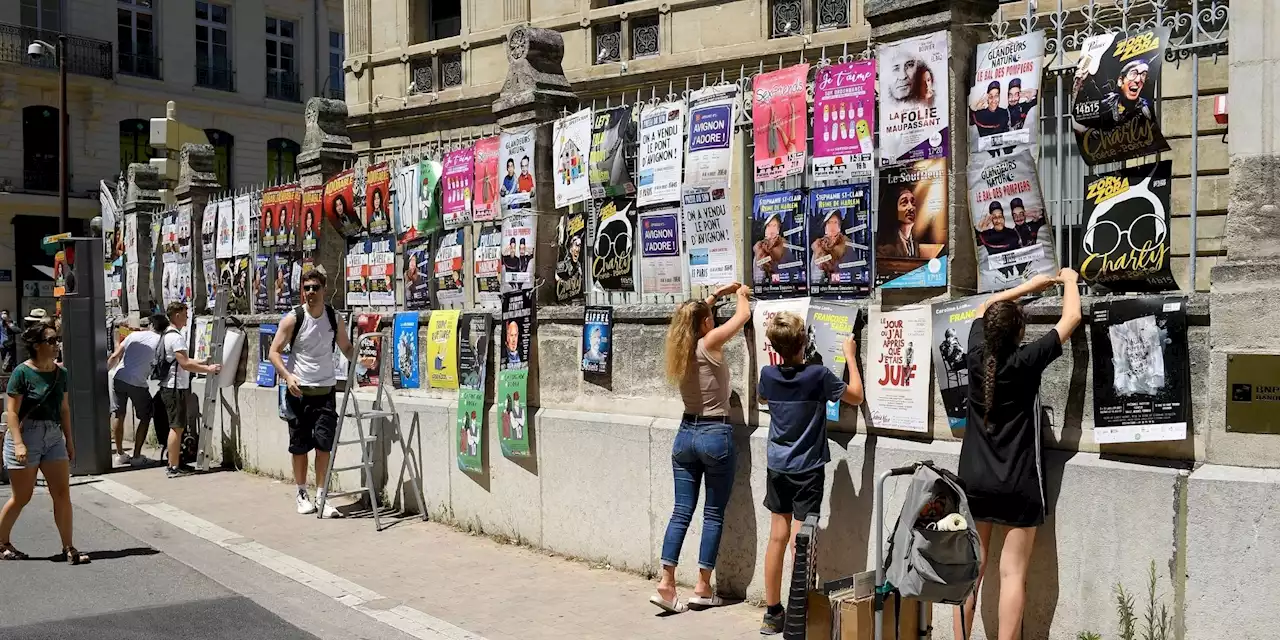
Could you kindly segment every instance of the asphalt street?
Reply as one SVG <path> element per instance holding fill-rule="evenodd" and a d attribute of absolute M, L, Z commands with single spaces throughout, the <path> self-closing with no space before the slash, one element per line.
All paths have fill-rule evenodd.
<path fill-rule="evenodd" d="M 80 483 L 74 487 L 76 546 L 93 557 L 89 565 L 72 566 L 62 561 L 50 498 L 40 487 L 13 531 L 12 543 L 32 558 L 25 561 L 0 562 L 0 640 L 168 640 L 173 638 L 315 640 L 358 638 L 372 640 L 405 640 L 409 637 L 318 593 Z M 9 486 L 0 486 L 0 501 L 9 499 Z"/>

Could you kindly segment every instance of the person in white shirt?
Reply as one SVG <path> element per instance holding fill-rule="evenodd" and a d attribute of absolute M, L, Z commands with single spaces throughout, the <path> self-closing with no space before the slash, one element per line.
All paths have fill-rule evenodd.
<path fill-rule="evenodd" d="M 112 424 L 116 463 L 122 465 L 131 464 L 137 466 L 150 462 L 141 452 L 153 413 L 153 401 L 148 386 L 148 381 L 155 359 L 155 352 L 161 340 L 161 335 L 169 326 L 168 318 L 162 314 L 155 314 L 149 320 L 150 330 L 134 331 L 124 338 L 108 360 L 108 371 L 119 366 L 112 379 Z M 127 406 L 131 401 L 137 422 L 132 457 L 126 454 L 123 447 L 124 422 Z"/>
<path fill-rule="evenodd" d="M 167 446 L 168 469 L 166 475 L 170 478 L 191 473 L 190 469 L 180 466 L 183 433 L 189 424 L 190 384 L 190 373 L 197 373 L 215 375 L 221 371 L 221 366 L 197 361 L 187 356 L 187 339 L 182 330 L 186 327 L 188 319 L 188 306 L 181 302 L 170 302 L 165 311 L 171 325 L 162 333 L 160 351 L 157 355 L 157 364 L 163 375 L 159 394 L 165 409 L 170 429 Z"/>
<path fill-rule="evenodd" d="M 311 502 L 307 493 L 308 453 L 315 451 L 314 469 L 318 489 L 316 502 L 323 506 L 323 517 L 342 517 L 342 513 L 327 502 L 323 487 L 324 479 L 329 466 L 337 427 L 335 346 L 349 358 L 357 357 L 344 322 L 325 301 L 326 276 L 318 267 L 301 276 L 303 304 L 281 319 L 270 349 L 269 359 L 287 386 L 286 404 L 293 417 L 288 420 L 289 447 L 297 490 L 296 498 L 297 512 L 304 515 L 317 512 L 317 504 Z M 290 359 L 287 365 L 283 355 L 287 348 L 290 352 Z"/>

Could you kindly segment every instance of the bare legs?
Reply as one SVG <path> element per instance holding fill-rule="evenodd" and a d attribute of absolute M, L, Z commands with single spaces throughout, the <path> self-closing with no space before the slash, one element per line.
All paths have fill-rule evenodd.
<path fill-rule="evenodd" d="M 68 460 L 44 461 L 38 468 L 34 467 L 9 471 L 12 487 L 11 497 L 0 510 L 0 542 L 9 542 L 12 530 L 21 513 L 30 501 L 36 482 L 37 472 L 42 473 L 46 479 L 49 493 L 53 503 L 54 520 L 64 549 L 73 546 L 73 519 L 69 485 L 70 465 Z"/>
<path fill-rule="evenodd" d="M 674 602 L 677 594 L 676 577 L 676 565 L 664 565 L 662 567 L 662 573 L 657 590 L 658 594 L 667 602 Z M 711 586 L 712 570 L 700 567 L 697 582 L 694 589 L 694 596 L 711 598 L 716 594 Z"/>
<path fill-rule="evenodd" d="M 999 625 L 998 640 L 1020 640 L 1026 597 L 1025 585 L 1036 533 L 1036 527 L 1022 528 L 1009 528 L 999 560 L 1000 587 L 998 613 Z M 971 635 L 975 613 L 977 593 L 987 569 L 988 551 L 994 525 L 978 521 L 977 527 L 983 551 L 979 580 L 971 596 L 964 605 L 964 636 L 961 635 L 960 609 L 957 608 L 953 623 L 954 635 L 957 640 Z"/>
<path fill-rule="evenodd" d="M 125 417 L 123 412 L 112 416 L 112 430 L 115 449 L 115 455 L 124 455 L 123 443 L 124 425 Z"/>
<path fill-rule="evenodd" d="M 292 467 L 296 485 L 301 486 L 307 485 L 308 461 L 308 454 L 292 455 Z M 315 454 L 315 473 L 317 490 L 323 488 L 325 475 L 329 466 L 331 453 L 316 449 Z"/>
<path fill-rule="evenodd" d="M 22 511 L 31 499 L 36 482 L 37 468 L 33 467 L 24 469 L 12 469 L 8 471 L 10 477 L 12 493 L 9 499 L 0 510 L 0 543 L 9 542 L 12 529 Z"/>
<path fill-rule="evenodd" d="M 786 552 L 789 546 L 794 551 L 794 538 L 803 522 L 793 519 L 792 514 L 781 514 L 773 513 L 770 519 L 770 534 L 765 557 L 765 603 L 768 607 L 781 604 L 781 584 Z"/>
<path fill-rule="evenodd" d="M 183 428 L 179 427 L 175 427 L 171 425 L 167 440 L 167 448 L 168 466 L 174 468 L 178 467 L 180 463 L 182 444 Z"/>

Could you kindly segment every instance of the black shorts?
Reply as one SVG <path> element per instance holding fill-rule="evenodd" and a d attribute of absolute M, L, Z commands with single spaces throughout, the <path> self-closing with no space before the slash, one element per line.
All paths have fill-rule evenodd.
<path fill-rule="evenodd" d="M 766 489 L 766 496 L 763 504 L 772 514 L 793 514 L 793 519 L 803 521 L 809 514 L 820 514 L 821 506 L 824 494 L 825 468 L 819 467 L 812 470 L 795 474 L 787 474 L 771 470 L 767 470 Z"/>
<path fill-rule="evenodd" d="M 169 429 L 182 430 L 188 428 L 190 389 L 183 389 L 161 388 L 159 394 L 164 406 Z"/>
<path fill-rule="evenodd" d="M 289 439 L 289 454 L 302 455 L 314 450 L 319 450 L 329 452 L 333 450 L 335 433 L 337 425 L 336 394 L 331 387 L 328 392 L 317 395 L 304 395 L 299 398 L 286 393 L 286 401 L 295 418 L 288 421 Z"/>
<path fill-rule="evenodd" d="M 126 415 L 128 402 L 133 404 L 136 419 L 145 426 L 152 417 L 152 397 L 146 386 L 136 386 L 113 378 L 112 412 L 115 417 L 122 418 Z"/>

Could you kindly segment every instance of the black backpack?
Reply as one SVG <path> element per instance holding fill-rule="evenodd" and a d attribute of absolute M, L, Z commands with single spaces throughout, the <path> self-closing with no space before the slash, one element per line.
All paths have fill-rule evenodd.
<path fill-rule="evenodd" d="M 295 320 L 295 324 L 289 342 L 289 353 L 292 353 L 293 347 L 303 320 L 304 313 L 304 305 L 299 305 L 294 308 L 292 313 Z M 332 331 L 331 352 L 336 348 L 337 322 L 335 309 L 331 305 L 325 304 L 325 311 Z"/>
<path fill-rule="evenodd" d="M 165 339 L 169 333 L 181 333 L 176 329 L 169 326 L 161 335 L 159 343 L 156 349 L 155 356 L 153 360 L 151 379 L 160 381 L 162 385 L 169 376 L 172 368 L 176 362 L 176 353 L 174 359 L 169 359 L 167 355 L 167 349 L 165 343 Z"/>

